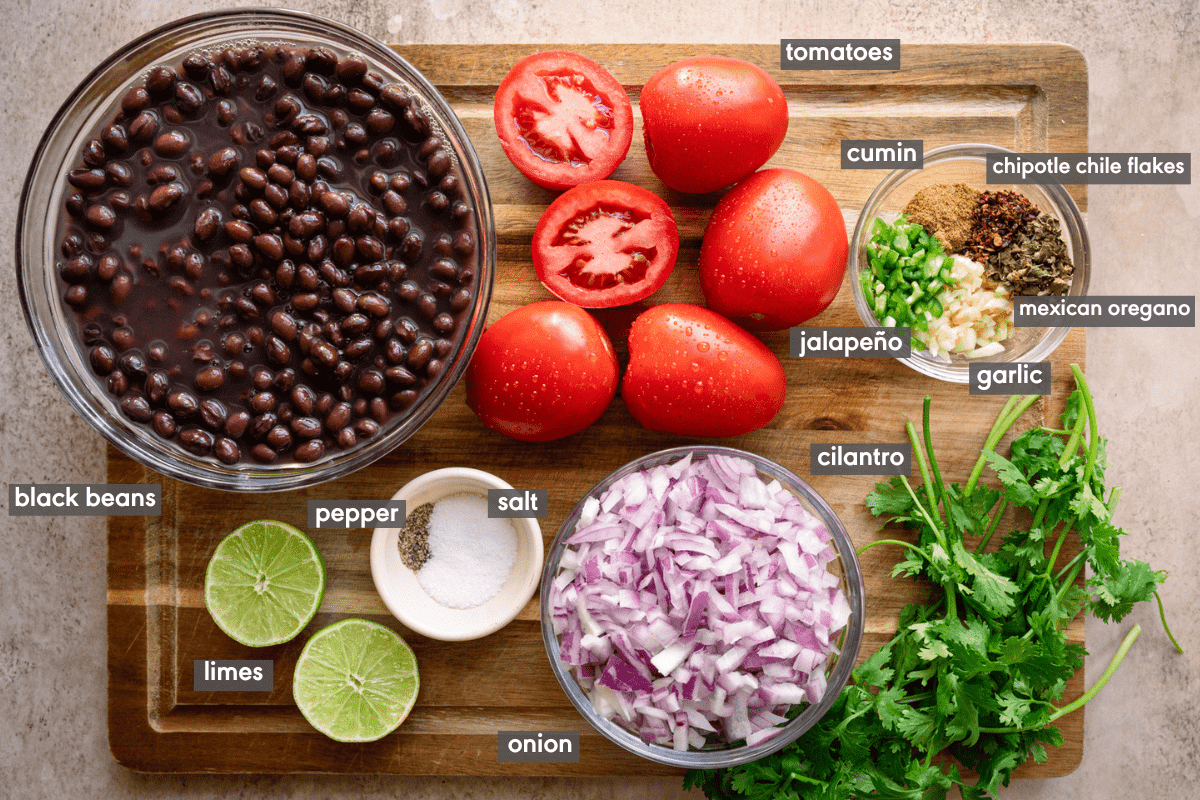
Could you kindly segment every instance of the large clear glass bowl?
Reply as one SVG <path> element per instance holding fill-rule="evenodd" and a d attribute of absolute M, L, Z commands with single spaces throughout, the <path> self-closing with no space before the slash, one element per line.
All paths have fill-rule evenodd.
<path fill-rule="evenodd" d="M 850 678 L 862 640 L 864 628 L 864 583 L 855 549 L 842 523 L 823 498 L 804 481 L 777 463 L 746 451 L 720 446 L 692 445 L 659 451 L 633 461 L 612 473 L 590 490 L 573 509 L 558 532 L 548 552 L 543 569 L 540 609 L 542 635 L 551 667 L 558 681 L 577 710 L 599 733 L 622 748 L 655 762 L 690 769 L 712 769 L 748 763 L 786 747 L 817 723 L 830 708 Z M 629 474 L 679 460 L 690 453 L 697 459 L 716 454 L 743 459 L 753 463 L 764 481 L 778 480 L 781 485 L 798 497 L 805 509 L 817 518 L 831 535 L 838 557 L 829 564 L 829 570 L 838 574 L 851 609 L 849 620 L 838 641 L 839 655 L 831 656 L 827 676 L 827 690 L 819 702 L 805 706 L 772 738 L 753 746 L 742 744 L 708 746 L 700 750 L 679 751 L 660 745 L 647 743 L 630 730 L 597 714 L 590 699 L 561 660 L 559 638 L 553 628 L 549 587 L 558 570 L 569 537 L 576 529 L 587 498 L 600 496 L 609 488 Z"/>
<path fill-rule="evenodd" d="M 981 191 L 1015 190 L 1025 195 L 1041 212 L 1054 215 L 1060 222 L 1068 251 L 1074 265 L 1070 296 L 1081 296 L 1087 293 L 1090 274 L 1090 246 L 1084 222 L 1076 203 L 1062 185 L 1019 185 L 986 184 L 986 156 L 990 153 L 1013 153 L 1005 148 L 989 144 L 967 143 L 936 148 L 925 154 L 923 169 L 900 169 L 889 174 L 869 197 L 860 215 L 850 244 L 849 271 L 854 303 L 864 325 L 873 328 L 883 327 L 875 318 L 864 294 L 860 274 L 869 268 L 866 250 L 874 220 L 881 215 L 889 221 L 895 218 L 919 191 L 932 185 L 962 183 Z M 983 362 L 1037 362 L 1047 360 L 1071 329 L 1067 327 L 1026 327 L 1017 329 L 1004 343 L 1003 353 L 975 360 Z M 952 354 L 948 363 L 914 347 L 912 355 L 902 361 L 919 372 L 944 381 L 966 383 L 969 379 L 969 359 L 962 355 Z"/>
<path fill-rule="evenodd" d="M 478 158 L 456 115 L 438 91 L 417 70 L 382 43 L 345 25 L 307 13 L 266 9 L 244 9 L 201 14 L 172 22 L 125 45 L 99 65 L 73 92 L 50 123 L 36 151 L 22 192 L 17 229 L 17 275 L 25 317 L 37 348 L 59 390 L 82 417 L 123 453 L 161 474 L 206 487 L 239 491 L 283 490 L 311 485 L 343 476 L 378 459 L 416 432 L 435 413 L 462 375 L 484 327 L 495 271 L 496 243 L 490 196 Z M 99 122 L 111 115 L 122 97 L 155 65 L 178 65 L 187 54 L 250 42 L 326 47 L 340 54 L 359 53 L 388 81 L 397 81 L 411 88 L 458 163 L 464 192 L 472 206 L 477 250 L 476 286 L 472 305 L 462 312 L 454 351 L 445 359 L 442 374 L 415 405 L 383 426 L 379 433 L 348 450 L 330 453 L 316 462 L 267 465 L 240 463 L 230 466 L 196 456 L 127 419 L 89 367 L 86 352 L 76 340 L 71 319 L 61 300 L 54 267 L 58 257 L 57 224 L 67 190 L 66 175 Z"/>

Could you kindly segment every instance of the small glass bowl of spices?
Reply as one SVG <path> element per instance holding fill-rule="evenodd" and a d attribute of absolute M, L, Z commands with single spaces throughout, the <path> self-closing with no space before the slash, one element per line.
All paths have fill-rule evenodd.
<path fill-rule="evenodd" d="M 392 501 L 405 501 L 407 517 L 402 527 L 376 528 L 371 544 L 371 569 L 374 583 L 386 607 L 402 623 L 415 632 L 441 641 L 461 641 L 481 638 L 505 626 L 526 609 L 537 588 L 543 561 L 543 539 L 536 518 L 488 518 L 488 489 L 512 489 L 508 483 L 487 472 L 463 467 L 431 471 L 409 482 L 394 495 Z M 530 609 L 530 619 L 536 619 L 536 609 Z"/>
<path fill-rule="evenodd" d="M 1045 361 L 1065 338 L 1070 328 L 1016 327 L 1013 323 L 1013 297 L 1028 295 L 1086 295 L 1090 273 L 1090 248 L 1083 219 L 1071 195 L 1060 185 L 989 185 L 986 180 L 986 154 L 1013 152 L 990 144 L 958 144 L 933 149 L 924 156 L 924 168 L 892 171 L 872 193 L 860 215 L 852 241 L 849 265 L 855 305 L 864 324 L 871 327 L 912 327 L 912 356 L 904 361 L 919 372 L 945 381 L 968 382 L 970 362 Z"/>

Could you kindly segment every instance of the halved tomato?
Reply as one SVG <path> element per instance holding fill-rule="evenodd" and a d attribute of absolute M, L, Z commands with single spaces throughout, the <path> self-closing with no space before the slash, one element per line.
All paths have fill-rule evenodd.
<path fill-rule="evenodd" d="M 631 143 L 633 123 L 630 101 L 622 86 L 599 64 L 581 55 L 567 51 L 547 51 L 527 57 L 516 64 L 501 83 L 495 97 L 494 120 L 503 149 L 510 160 L 529 179 L 545 189 L 560 190 L 609 176 L 626 156 Z"/>
<path fill-rule="evenodd" d="M 562 194 L 548 207 L 536 227 L 532 242 L 532 258 L 539 280 L 559 299 L 587 308 L 607 308 L 634 303 L 647 297 L 663 285 L 674 267 L 679 245 L 677 225 L 668 204 L 655 194 L 639 186 L 619 181 L 597 181 L 578 186 Z"/>

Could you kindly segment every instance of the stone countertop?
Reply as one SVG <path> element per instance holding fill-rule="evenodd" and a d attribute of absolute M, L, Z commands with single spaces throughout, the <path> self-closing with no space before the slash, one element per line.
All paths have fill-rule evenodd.
<path fill-rule="evenodd" d="M 330 0 L 320 3 L 297 0 L 294 5 L 343 21 L 385 41 L 407 43 L 713 42 L 766 44 L 784 38 L 900 38 L 904 43 L 1061 41 L 1081 49 L 1089 64 L 1090 150 L 1097 152 L 1193 152 L 1200 123 L 1200 4 L 1194 0 L 1140 5 L 1062 0 L 1056 3 L 927 0 L 923 3 L 866 0 L 852 5 L 806 0 L 765 0 L 740 10 L 717 0 L 652 5 L 628 0 L 563 5 L 512 0 Z M 1200 561 L 1190 553 L 1200 508 L 1194 473 L 1200 414 L 1188 399 L 1200 386 L 1200 346 L 1195 329 L 1160 330 L 1100 329 L 1088 333 L 1088 371 L 1109 445 L 1109 484 L 1125 487 L 1117 521 L 1130 532 L 1124 554 L 1172 571 L 1162 595 L 1185 656 L 1171 650 L 1152 607 L 1145 604 L 1119 626 L 1088 622 L 1088 677 L 1094 681 L 1134 622 L 1145 631 L 1109 685 L 1087 708 L 1083 765 L 1063 779 L 1015 781 L 1001 797 L 1075 799 L 1195 796 L 1200 770 L 1200 712 L 1194 703 L 1200 679 L 1200 625 L 1190 613 L 1191 594 L 1200 584 Z M 684 796 L 676 779 L 517 779 L 357 777 L 148 776 L 131 773 L 114 763 L 107 746 L 104 520 L 83 518 L 3 518 L 0 548 L 0 714 L 7 734 L 0 738 L 0 796 L 129 798 L 214 796 L 315 798 L 404 796 L 418 798 L 632 798 Z M 173 18 L 226 5 L 213 0 L 155 3 L 133 0 L 44 0 L 7 4 L 2 46 L 6 77 L 0 89 L 6 139 L 0 217 L 10 222 L 0 242 L 0 262 L 13 264 L 13 223 L 24 173 L 46 123 L 77 82 L 115 47 Z M 1095 257 L 1094 294 L 1197 294 L 1197 252 L 1200 248 L 1200 190 L 1193 186 L 1098 186 L 1089 190 L 1089 226 Z M 104 481 L 104 445 L 56 393 L 22 323 L 12 272 L 0 285 L 0 303 L 11 319 L 0 331 L 0 474 L 6 483 Z"/>

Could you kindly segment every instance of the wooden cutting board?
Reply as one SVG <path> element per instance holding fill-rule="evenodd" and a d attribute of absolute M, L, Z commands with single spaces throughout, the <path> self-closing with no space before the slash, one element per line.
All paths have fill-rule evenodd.
<path fill-rule="evenodd" d="M 373 772 L 446 775 L 677 775 L 607 743 L 575 712 L 551 673 L 540 637 L 535 597 L 515 622 L 476 643 L 440 643 L 406 631 L 389 615 L 374 589 L 369 571 L 370 530 L 312 532 L 329 565 L 328 592 L 316 620 L 292 643 L 262 650 L 243 648 L 217 629 L 202 605 L 203 570 L 219 538 L 247 520 L 275 518 L 304 527 L 308 498 L 386 499 L 416 475 L 445 466 L 469 466 L 491 471 L 517 487 L 549 489 L 549 517 L 541 522 L 547 546 L 574 503 L 604 475 L 639 456 L 689 440 L 642 430 L 618 399 L 597 423 L 581 434 L 549 444 L 523 444 L 490 432 L 467 410 L 461 385 L 419 434 L 372 466 L 337 482 L 287 493 L 235 494 L 204 490 L 163 478 L 109 449 L 108 480 L 114 483 L 163 483 L 161 518 L 110 517 L 108 577 L 109 730 L 112 753 L 128 768 L 154 772 Z M 840 171 L 839 139 L 922 138 L 927 149 L 954 142 L 990 142 L 1023 151 L 1081 151 L 1087 148 L 1087 72 L 1082 54 L 1064 45 L 949 45 L 904 47 L 899 72 L 782 72 L 777 46 L 606 45 L 573 47 L 609 68 L 637 102 L 639 87 L 658 69 L 686 55 L 713 54 L 743 58 L 771 70 L 787 96 L 791 118 L 787 140 L 770 165 L 797 168 L 826 184 L 844 211 L 848 231 L 883 171 Z M 923 395 L 933 395 L 934 434 L 943 476 L 963 481 L 1004 398 L 969 397 L 965 386 L 935 382 L 892 360 L 790 360 L 786 331 L 763 337 L 785 365 L 789 387 L 786 407 L 766 429 L 722 442 L 772 458 L 810 481 L 838 513 L 858 546 L 873 539 L 878 527 L 862 505 L 874 478 L 808 477 L 808 446 L 814 442 L 902 442 L 905 419 L 919 420 Z M 291 701 L 292 667 L 308 635 L 329 623 L 353 614 L 400 629 L 417 654 L 422 680 L 417 706 L 398 732 L 366 746 L 338 744 L 311 729 Z M 530 238 L 537 220 L 555 194 L 533 186 L 505 159 L 494 133 L 491 104 L 498 83 L 516 60 L 541 48 L 522 46 L 412 46 L 395 48 L 441 89 L 461 119 L 482 160 L 496 210 L 499 258 L 490 321 L 520 305 L 551 297 L 536 280 L 529 260 Z M 695 268 L 701 234 L 717 196 L 685 196 L 666 189 L 649 170 L 639 129 L 627 159 L 612 177 L 649 187 L 669 200 L 680 224 L 681 250 L 675 273 L 652 302 L 702 302 Z M 928 594 L 912 582 L 888 577 L 898 554 L 880 546 L 863 556 L 868 616 L 862 659 L 893 634 L 899 608 Z M 583 733 L 578 764 L 502 764 L 497 761 L 498 730 L 571 730 Z M 273 658 L 275 691 L 269 693 L 196 693 L 192 688 L 193 659 Z M 1083 716 L 1080 712 L 1063 719 L 1064 744 L 1044 764 L 1021 769 L 1020 775 L 1050 778 L 1074 770 L 1082 756 Z M 1069 336 L 1053 357 L 1054 389 L 1048 403 L 1029 414 L 1036 421 L 1060 408 L 1071 385 L 1067 364 L 1084 361 L 1085 337 L 1079 329 Z M 816 325 L 858 325 L 848 282 Z M 1082 620 L 1069 631 L 1073 641 L 1084 641 Z M 1067 692 L 1072 698 L 1082 692 L 1082 673 Z M 1084 187 L 1071 188 L 1081 207 L 1085 207 Z"/>

